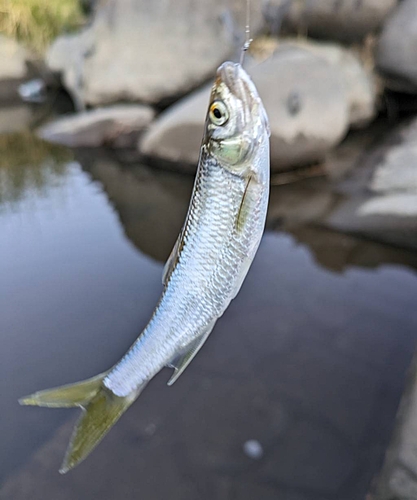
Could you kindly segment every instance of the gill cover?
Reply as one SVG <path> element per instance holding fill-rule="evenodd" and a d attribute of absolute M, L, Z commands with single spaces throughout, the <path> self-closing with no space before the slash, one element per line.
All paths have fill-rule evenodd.
<path fill-rule="evenodd" d="M 240 173 L 246 169 L 245 163 L 249 160 L 256 144 L 260 141 L 264 131 L 268 131 L 266 115 L 262 103 L 250 78 L 241 65 L 226 61 L 218 70 L 216 80 L 212 90 L 209 108 L 207 115 L 205 136 L 204 141 L 211 155 L 227 168 L 236 173 Z"/>
<path fill-rule="evenodd" d="M 209 149 L 212 155 L 216 157 L 222 163 L 231 166 L 235 166 L 243 163 L 248 156 L 252 149 L 252 140 L 245 134 L 244 134 L 219 141 L 212 141 Z"/>

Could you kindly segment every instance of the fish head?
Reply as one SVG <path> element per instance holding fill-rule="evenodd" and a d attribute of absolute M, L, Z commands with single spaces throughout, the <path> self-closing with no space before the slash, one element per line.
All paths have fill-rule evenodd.
<path fill-rule="evenodd" d="M 211 155 L 217 159 L 220 164 L 234 173 L 243 175 L 247 172 L 258 149 L 269 133 L 269 126 L 266 113 L 255 86 L 246 71 L 238 63 L 226 62 L 217 69 L 217 77 L 212 89 L 209 107 L 206 119 L 206 127 L 203 142 Z"/>

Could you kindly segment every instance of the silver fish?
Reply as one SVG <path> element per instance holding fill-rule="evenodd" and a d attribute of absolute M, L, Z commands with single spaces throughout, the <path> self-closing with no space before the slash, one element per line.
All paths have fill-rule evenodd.
<path fill-rule="evenodd" d="M 60 473 L 65 473 L 84 459 L 100 441 L 122 414 L 136 399 L 150 380 L 166 365 L 175 369 L 168 383 L 174 383 L 199 351 L 216 323 L 240 289 L 258 248 L 264 229 L 269 193 L 269 125 L 262 102 L 252 81 L 240 64 L 226 62 L 219 67 L 216 80 L 212 90 L 193 193 L 184 225 L 164 269 L 163 278 L 164 289 L 159 302 L 147 326 L 122 359 L 109 371 L 82 382 L 35 393 L 20 400 L 20 404 L 53 407 L 81 407 L 84 411 L 73 433 Z"/>

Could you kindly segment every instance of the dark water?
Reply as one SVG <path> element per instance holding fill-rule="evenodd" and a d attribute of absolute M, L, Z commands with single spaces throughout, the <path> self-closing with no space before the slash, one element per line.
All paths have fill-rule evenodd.
<path fill-rule="evenodd" d="M 6 500 L 155 499 L 216 499 L 345 500 L 364 499 L 383 459 L 417 336 L 417 255 L 300 224 L 282 232 L 281 202 L 300 195 L 299 186 L 273 187 L 268 229 L 242 291 L 219 322 L 201 353 L 173 387 L 167 388 L 168 369 L 159 374 L 136 403 L 84 464 L 64 477 L 57 474 L 78 411 L 18 407 L 17 398 L 39 389 L 87 378 L 108 368 L 122 355 L 146 323 L 161 291 L 161 269 L 180 229 L 188 203 L 193 179 L 136 165 L 123 165 L 107 154 L 97 153 L 73 157 L 68 151 L 52 148 L 21 134 L 3 145 L 0 167 L 0 231 L 1 439 L 0 456 L 1 498 Z M 251 438 L 260 442 L 264 454 L 258 459 L 248 457 L 242 447 Z"/>

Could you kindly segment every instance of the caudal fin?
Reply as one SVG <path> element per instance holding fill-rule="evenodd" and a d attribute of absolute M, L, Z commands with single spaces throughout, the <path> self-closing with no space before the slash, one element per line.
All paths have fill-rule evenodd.
<path fill-rule="evenodd" d="M 103 385 L 103 380 L 107 373 L 104 373 L 88 380 L 48 390 L 41 391 L 20 399 L 19 403 L 23 405 L 30 405 L 50 407 L 72 407 L 77 406 L 82 408 L 83 412 L 73 432 L 60 472 L 64 474 L 84 460 L 99 443 L 111 428 L 135 400 L 143 388 L 125 397 L 118 397 Z"/>

